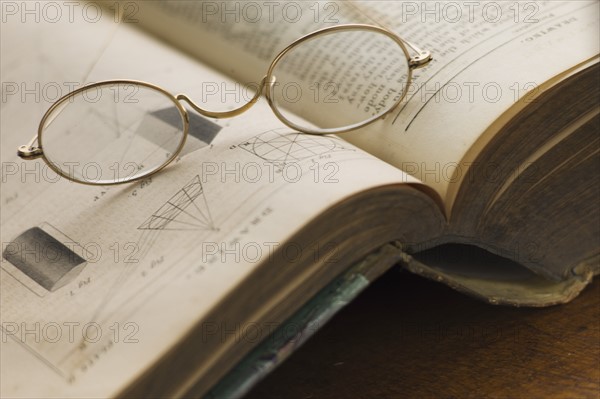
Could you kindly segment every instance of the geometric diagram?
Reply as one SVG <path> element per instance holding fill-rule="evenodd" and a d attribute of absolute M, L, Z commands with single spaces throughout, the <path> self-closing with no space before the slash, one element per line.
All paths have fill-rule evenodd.
<path fill-rule="evenodd" d="M 256 136 L 240 144 L 239 147 L 269 162 L 280 163 L 298 162 L 302 160 L 345 148 L 341 147 L 334 138 L 325 136 L 315 136 L 291 131 L 279 132 L 275 129 Z"/>
<path fill-rule="evenodd" d="M 143 224 L 137 228 L 140 230 L 216 230 L 204 194 L 199 174 L 188 183 L 150 216 Z"/>
<path fill-rule="evenodd" d="M 48 223 L 44 223 L 41 227 L 32 227 L 21 234 L 6 246 L 1 256 L 45 290 L 51 292 L 55 291 L 74 280 L 87 264 L 87 260 L 83 258 L 85 250 L 80 246 Z M 30 290 L 39 295 L 38 290 L 25 284 Z M 81 253 L 76 253 L 75 250 Z"/>
<path fill-rule="evenodd" d="M 137 242 L 137 250 L 135 254 L 135 261 L 131 264 L 125 264 L 118 277 L 106 296 L 105 300 L 99 305 L 93 316 L 92 321 L 96 321 L 99 315 L 104 309 L 117 292 L 119 292 L 129 278 L 135 271 L 138 265 L 148 254 L 161 232 L 167 230 L 175 230 L 179 231 L 196 230 L 216 231 L 204 194 L 199 175 L 197 175 L 159 208 L 144 222 L 137 229 L 142 231 Z"/>

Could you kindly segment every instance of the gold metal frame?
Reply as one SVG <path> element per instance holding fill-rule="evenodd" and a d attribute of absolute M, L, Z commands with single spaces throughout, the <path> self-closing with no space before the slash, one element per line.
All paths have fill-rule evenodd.
<path fill-rule="evenodd" d="M 432 60 L 431 54 L 404 40 L 389 30 L 378 26 L 361 24 L 349 24 L 330 27 L 315 31 L 296 40 L 278 54 L 272 62 L 264 79 L 270 84 L 269 88 L 266 92 L 266 97 L 271 108 L 277 117 L 287 126 L 304 133 L 316 135 L 329 134 L 338 134 L 347 132 L 361 128 L 383 118 L 387 115 L 395 110 L 405 97 L 407 93 L 407 89 L 412 79 L 412 70 L 425 66 Z M 299 126 L 288 120 L 281 114 L 273 99 L 273 91 L 276 79 L 273 72 L 279 61 L 289 52 L 300 44 L 310 40 L 324 35 L 342 31 L 348 31 L 350 30 L 362 30 L 371 31 L 383 34 L 394 40 L 399 45 L 406 57 L 408 65 L 408 74 L 402 95 L 393 106 L 381 114 L 377 115 L 359 123 L 341 128 L 321 129 L 315 130 L 306 128 Z M 417 55 L 411 57 L 407 48 L 410 47 Z"/>
<path fill-rule="evenodd" d="M 404 40 L 388 29 L 372 25 L 360 24 L 346 24 L 321 29 L 308 34 L 296 40 L 280 52 L 272 61 L 265 76 L 261 81 L 253 98 L 247 103 L 233 110 L 222 112 L 215 112 L 206 110 L 198 106 L 186 94 L 173 95 L 161 87 L 146 82 L 133 80 L 113 80 L 103 81 L 84 86 L 62 97 L 53 104 L 43 116 L 39 126 L 37 135 L 32 138 L 28 144 L 19 147 L 17 153 L 22 159 L 29 160 L 41 158 L 57 174 L 71 181 L 84 184 L 107 186 L 128 183 L 143 179 L 160 171 L 178 157 L 186 142 L 189 128 L 189 116 L 181 101 L 186 102 L 190 107 L 203 116 L 220 119 L 233 117 L 241 114 L 251 108 L 258 101 L 264 90 L 269 106 L 280 121 L 289 127 L 303 133 L 317 135 L 343 133 L 361 128 L 385 117 L 396 109 L 405 97 L 412 78 L 412 71 L 427 65 L 432 59 L 430 52 L 423 50 Z M 128 84 L 142 86 L 156 91 L 164 95 L 173 102 L 181 114 L 184 125 L 183 138 L 176 151 L 163 164 L 147 173 L 128 180 L 105 183 L 78 180 L 66 174 L 50 161 L 44 153 L 42 135 L 46 122 L 53 112 L 65 102 L 78 94 L 96 87 L 116 84 Z M 284 117 L 274 102 L 274 90 L 276 79 L 273 72 L 279 61 L 289 52 L 301 44 L 312 39 L 337 32 L 351 30 L 365 30 L 383 34 L 394 40 L 401 48 L 406 57 L 408 65 L 408 74 L 402 95 L 387 111 L 356 124 L 340 128 L 320 129 L 309 129 L 299 126 Z M 411 56 L 408 48 L 417 55 Z"/>

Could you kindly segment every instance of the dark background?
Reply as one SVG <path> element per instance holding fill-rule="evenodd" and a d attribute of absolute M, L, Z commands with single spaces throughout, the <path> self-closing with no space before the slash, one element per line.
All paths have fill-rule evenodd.
<path fill-rule="evenodd" d="M 569 304 L 537 309 L 503 307 L 490 305 L 456 292 L 445 286 L 402 271 L 396 268 L 389 271 L 338 314 L 290 358 L 251 391 L 246 399 L 295 398 L 592 398 L 600 398 L 600 280 L 596 279 L 579 297 Z"/>

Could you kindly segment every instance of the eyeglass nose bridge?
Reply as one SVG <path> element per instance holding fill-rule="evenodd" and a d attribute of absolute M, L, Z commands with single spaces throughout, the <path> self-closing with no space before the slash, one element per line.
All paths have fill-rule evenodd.
<path fill-rule="evenodd" d="M 235 117 L 243 113 L 252 107 L 258 100 L 262 94 L 266 84 L 267 76 L 265 76 L 260 82 L 255 94 L 252 99 L 245 104 L 235 109 L 228 111 L 220 112 L 210 111 L 200 107 L 192 100 L 188 96 L 184 94 L 180 94 L 176 96 L 176 100 L 185 102 L 193 109 L 200 114 L 207 117 L 219 119 Z"/>

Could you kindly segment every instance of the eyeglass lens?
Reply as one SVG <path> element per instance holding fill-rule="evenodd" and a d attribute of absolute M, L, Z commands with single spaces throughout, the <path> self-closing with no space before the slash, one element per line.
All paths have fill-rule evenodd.
<path fill-rule="evenodd" d="M 171 98 L 160 91 L 146 86 L 129 83 L 108 83 L 94 86 L 65 98 L 47 115 L 41 132 L 40 139 L 44 154 L 51 164 L 65 175 L 75 180 L 99 184 L 126 181 L 151 173 L 165 164 L 178 149 L 184 139 L 184 117 L 176 106 Z"/>
<path fill-rule="evenodd" d="M 272 72 L 276 79 L 276 84 L 271 89 L 273 102 L 283 117 L 295 125 L 303 127 L 307 124 L 302 119 L 307 119 L 318 128 L 325 129 L 351 128 L 368 120 L 375 119 L 388 111 L 398 102 L 406 88 L 409 68 L 406 56 L 403 49 L 394 39 L 379 31 L 356 30 L 338 31 L 316 36 L 295 46 L 278 61 Z"/>

